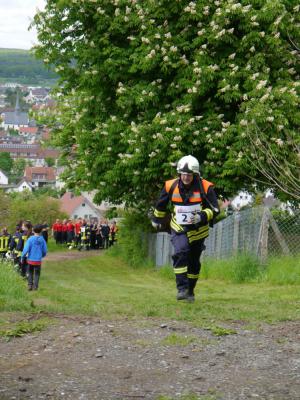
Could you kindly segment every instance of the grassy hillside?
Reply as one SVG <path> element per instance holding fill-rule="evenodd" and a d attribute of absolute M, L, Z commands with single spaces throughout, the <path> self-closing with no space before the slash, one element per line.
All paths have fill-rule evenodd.
<path fill-rule="evenodd" d="M 196 302 L 192 304 L 175 301 L 176 291 L 172 269 L 168 267 L 158 270 L 151 268 L 132 268 L 117 257 L 112 257 L 110 250 L 109 253 L 91 252 L 91 255 L 83 259 L 76 258 L 75 251 L 73 259 L 67 260 L 56 253 L 55 258 L 49 256 L 45 259 L 42 269 L 40 288 L 37 292 L 28 292 L 26 283 L 8 268 L 0 267 L 0 320 L 2 311 L 45 311 L 57 313 L 99 315 L 107 319 L 124 317 L 133 318 L 156 317 L 191 321 L 198 326 L 233 320 L 245 321 L 251 324 L 261 321 L 270 322 L 289 320 L 295 320 L 299 318 L 299 305 L 300 295 L 299 284 L 292 285 L 286 284 L 279 285 L 266 282 L 250 282 L 242 284 L 236 284 L 217 279 L 200 279 L 196 292 Z M 295 265 L 295 273 L 299 270 Z"/>
<path fill-rule="evenodd" d="M 55 82 L 57 75 L 53 72 L 48 70 L 46 66 L 41 61 L 36 59 L 29 50 L 11 49 L 0 49 L 0 83 L 13 82 L 25 84 L 42 85 L 51 85 Z"/>

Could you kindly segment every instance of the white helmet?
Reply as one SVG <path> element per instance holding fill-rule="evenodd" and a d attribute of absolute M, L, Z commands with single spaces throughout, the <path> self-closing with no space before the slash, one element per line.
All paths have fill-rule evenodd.
<path fill-rule="evenodd" d="M 177 167 L 177 171 L 179 174 L 184 173 L 191 173 L 200 175 L 199 167 L 199 163 L 197 159 L 194 157 L 190 155 L 189 155 L 181 158 L 178 162 Z"/>

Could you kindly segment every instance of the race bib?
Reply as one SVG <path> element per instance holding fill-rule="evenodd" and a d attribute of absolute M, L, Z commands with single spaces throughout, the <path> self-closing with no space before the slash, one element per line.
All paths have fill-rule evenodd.
<path fill-rule="evenodd" d="M 191 222 L 192 217 L 198 213 L 198 215 L 201 211 L 201 207 L 199 203 L 194 205 L 185 205 L 181 206 L 177 205 L 175 207 L 176 218 L 176 222 L 180 225 L 188 225 L 192 224 L 192 220 Z"/>

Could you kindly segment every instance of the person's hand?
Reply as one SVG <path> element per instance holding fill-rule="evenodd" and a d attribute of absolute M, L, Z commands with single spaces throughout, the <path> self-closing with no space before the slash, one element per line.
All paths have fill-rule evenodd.
<path fill-rule="evenodd" d="M 201 221 L 201 214 L 196 213 L 196 214 L 193 215 L 190 220 L 191 222 L 191 224 L 195 224 L 195 225 L 200 223 Z"/>
<path fill-rule="evenodd" d="M 160 230 L 162 226 L 162 225 L 153 221 L 151 221 L 151 223 L 154 229 L 155 228 L 156 230 Z"/>

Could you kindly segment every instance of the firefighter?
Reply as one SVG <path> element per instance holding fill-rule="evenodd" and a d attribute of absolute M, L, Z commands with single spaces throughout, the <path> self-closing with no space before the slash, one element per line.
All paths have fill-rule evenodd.
<path fill-rule="evenodd" d="M 8 232 L 7 227 L 4 227 L 1 232 L 0 237 L 0 260 L 2 260 L 5 258 L 6 254 L 9 250 L 9 245 L 11 240 L 11 236 Z"/>
<path fill-rule="evenodd" d="M 81 240 L 79 245 L 78 248 L 79 251 L 84 250 L 90 250 L 90 228 L 85 219 L 82 220 L 82 225 L 80 229 L 81 231 Z"/>
<path fill-rule="evenodd" d="M 9 247 L 9 249 L 13 258 L 15 266 L 17 267 L 19 273 L 21 273 L 21 260 L 20 260 L 22 251 L 18 250 L 17 251 L 19 241 L 22 241 L 21 225 L 19 224 L 17 225 L 16 226 L 16 230 L 14 234 L 12 235 Z"/>
<path fill-rule="evenodd" d="M 214 184 L 200 177 L 199 162 L 195 157 L 190 155 L 182 157 L 178 162 L 177 167 L 178 178 L 166 181 L 156 205 L 152 219 L 153 228 L 160 229 L 167 214 L 167 207 L 170 202 L 172 207 L 172 212 L 170 224 L 171 232 L 171 241 L 174 247 L 173 264 L 176 279 L 177 293 L 177 300 L 186 300 L 192 303 L 195 299 L 194 292 L 201 268 L 200 259 L 201 253 L 204 249 L 204 243 L 205 239 L 209 234 L 209 223 L 212 223 L 214 218 L 219 212 L 219 208 L 216 194 L 214 190 Z"/>

